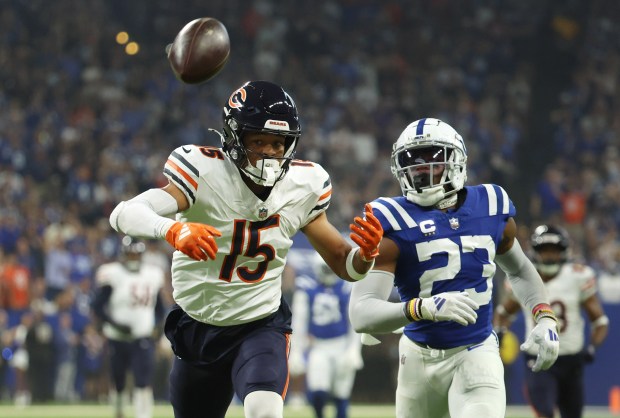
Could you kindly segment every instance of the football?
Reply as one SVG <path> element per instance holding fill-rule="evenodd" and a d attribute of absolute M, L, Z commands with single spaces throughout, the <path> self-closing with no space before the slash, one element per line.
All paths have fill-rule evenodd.
<path fill-rule="evenodd" d="M 173 71 L 178 79 L 189 84 L 196 84 L 204 82 L 216 76 L 226 64 L 230 54 L 230 41 L 226 27 L 217 19 L 210 17 L 203 17 L 192 21 L 186 24 L 177 35 L 172 43 L 166 48 L 167 56 Z"/>

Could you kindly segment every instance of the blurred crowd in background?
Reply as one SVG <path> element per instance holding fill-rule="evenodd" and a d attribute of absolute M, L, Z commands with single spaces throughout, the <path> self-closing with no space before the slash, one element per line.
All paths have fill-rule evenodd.
<path fill-rule="evenodd" d="M 539 222 L 554 222 L 567 228 L 572 235 L 574 256 L 598 270 L 607 301 L 620 301 L 620 89 L 620 26 L 620 9 L 611 1 L 411 1 L 399 0 L 257 1 L 225 0 L 170 2 L 103 0 L 0 0 L 0 273 L 0 399 L 13 398 L 25 389 L 33 401 L 99 399 L 107 394 L 106 344 L 89 312 L 96 267 L 117 257 L 120 237 L 108 225 L 108 215 L 117 202 L 149 188 L 164 186 L 163 166 L 170 151 L 183 144 L 219 145 L 219 138 L 207 128 L 222 128 L 221 108 L 230 93 L 248 79 L 266 79 L 282 85 L 296 100 L 304 129 L 296 157 L 321 163 L 331 175 L 334 192 L 328 216 L 343 232 L 368 200 L 401 193 L 390 171 L 390 147 L 409 122 L 427 116 L 445 120 L 461 133 L 467 145 L 469 182 L 502 184 L 516 204 L 522 245 L 526 248 L 530 232 Z M 228 27 L 232 48 L 230 61 L 216 78 L 199 86 L 185 85 L 175 79 L 165 56 L 165 47 L 186 22 L 201 16 L 215 16 Z M 140 46 L 137 54 L 129 55 L 115 37 L 123 30 Z M 171 249 L 154 242 L 149 252 L 165 268 Z M 169 350 L 161 344 L 161 386 L 166 385 Z M 20 348 L 30 353 L 27 363 L 19 355 Z M 165 397 L 165 388 L 156 388 L 156 396 Z"/>

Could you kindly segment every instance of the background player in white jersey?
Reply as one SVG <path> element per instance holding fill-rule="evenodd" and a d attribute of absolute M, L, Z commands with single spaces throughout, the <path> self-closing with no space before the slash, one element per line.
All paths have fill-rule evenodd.
<path fill-rule="evenodd" d="M 151 418 L 153 406 L 152 381 L 154 365 L 154 347 L 153 334 L 159 319 L 163 318 L 163 308 L 160 291 L 164 285 L 165 272 L 158 267 L 141 262 L 141 257 L 145 250 L 145 243 L 126 235 L 121 241 L 121 255 L 119 261 L 101 265 L 96 272 L 97 289 L 93 303 L 93 313 L 103 324 L 103 332 L 109 342 L 111 374 L 115 391 L 112 392 L 112 401 L 117 418 L 123 417 L 124 399 L 127 373 L 131 370 L 133 377 L 133 401 L 136 418 Z"/>
<path fill-rule="evenodd" d="M 542 280 L 516 240 L 515 209 L 507 194 L 500 186 L 489 184 L 465 187 L 467 153 L 462 137 L 449 125 L 437 119 L 427 118 L 412 122 L 402 133 L 394 145 L 391 164 L 393 173 L 400 183 L 404 196 L 376 199 L 371 205 L 384 230 L 380 254 L 373 269 L 365 280 L 354 285 L 350 305 L 351 320 L 357 332 L 375 333 L 388 332 L 404 326 L 404 332 L 399 345 L 400 360 L 396 398 L 396 417 L 505 417 L 505 393 L 503 373 L 496 336 L 492 331 L 492 281 L 497 263 L 508 275 L 519 299 L 533 315 L 537 324 L 524 346 L 540 345 L 534 370 L 547 369 L 556 360 L 559 345 L 555 321 Z M 397 287 L 402 303 L 387 302 L 392 286 Z"/>
<path fill-rule="evenodd" d="M 607 335 L 609 321 L 597 296 L 596 275 L 592 268 L 569 261 L 570 239 L 567 232 L 559 226 L 549 225 L 540 225 L 534 231 L 530 243 L 534 252 L 534 263 L 544 282 L 550 297 L 552 307 L 557 316 L 561 341 L 558 360 L 550 369 L 540 373 L 533 373 L 531 369 L 534 352 L 530 349 L 526 353 L 526 384 L 529 401 L 538 417 L 550 418 L 554 416 L 554 410 L 557 405 L 562 418 L 578 418 L 582 416 L 584 401 L 583 378 L 585 364 L 593 361 L 596 348 L 603 342 Z M 515 315 L 522 307 L 513 295 L 509 294 L 505 301 L 496 309 L 495 322 L 500 329 L 509 327 Z M 590 330 L 589 345 L 585 344 L 586 325 L 582 313 L 583 309 L 590 322 Z M 530 331 L 533 326 L 530 316 L 526 316 L 526 332 Z"/>
<path fill-rule="evenodd" d="M 356 371 L 362 368 L 361 343 L 359 335 L 353 331 L 348 318 L 348 308 L 351 289 L 351 284 L 340 280 L 327 265 L 320 256 L 316 255 L 312 261 L 313 277 L 302 275 L 296 278 L 297 289 L 294 294 L 292 304 L 294 329 L 291 352 L 289 360 L 291 374 L 299 374 L 306 373 L 306 387 L 309 401 L 313 408 L 317 418 L 323 418 L 325 406 L 331 401 L 336 405 L 336 418 L 347 418 L 349 401 L 354 382 Z"/>
<path fill-rule="evenodd" d="M 330 177 L 319 164 L 293 159 L 301 130 L 296 106 L 290 95 L 279 86 L 267 81 L 250 81 L 234 91 L 223 108 L 222 148 L 189 145 L 174 149 L 165 165 L 164 172 L 170 183 L 162 189 L 152 189 L 118 205 L 109 218 L 113 228 L 133 236 L 164 238 L 177 249 L 172 260 L 173 297 L 177 305 L 167 317 L 165 331 L 176 355 L 170 377 L 171 400 L 176 418 L 207 417 L 224 417 L 234 393 L 244 402 L 245 417 L 277 418 L 283 415 L 283 402 L 288 386 L 288 356 L 291 315 L 288 305 L 282 298 L 282 274 L 293 237 L 299 230 L 304 232 L 315 249 L 338 275 L 347 280 L 360 280 L 374 263 L 382 233 L 381 226 L 367 204 L 365 217 L 355 217 L 351 237 L 359 246 L 354 249 L 329 222 L 325 212 L 329 204 L 332 190 Z M 175 221 L 165 217 L 176 213 Z"/>

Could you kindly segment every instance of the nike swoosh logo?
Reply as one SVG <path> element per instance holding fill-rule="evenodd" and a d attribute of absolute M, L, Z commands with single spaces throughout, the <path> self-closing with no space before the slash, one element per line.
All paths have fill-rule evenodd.
<path fill-rule="evenodd" d="M 182 150 L 186 153 L 190 153 L 191 149 L 187 149 L 184 147 L 182 147 Z"/>

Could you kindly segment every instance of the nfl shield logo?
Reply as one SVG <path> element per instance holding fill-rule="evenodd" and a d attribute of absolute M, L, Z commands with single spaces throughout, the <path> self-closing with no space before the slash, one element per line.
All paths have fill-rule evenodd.
<path fill-rule="evenodd" d="M 266 218 L 268 213 L 268 212 L 267 208 L 260 208 L 258 213 L 258 217 L 262 219 Z"/>
<path fill-rule="evenodd" d="M 459 228 L 460 227 L 459 220 L 456 218 L 451 218 L 449 219 L 450 227 L 455 230 Z"/>

